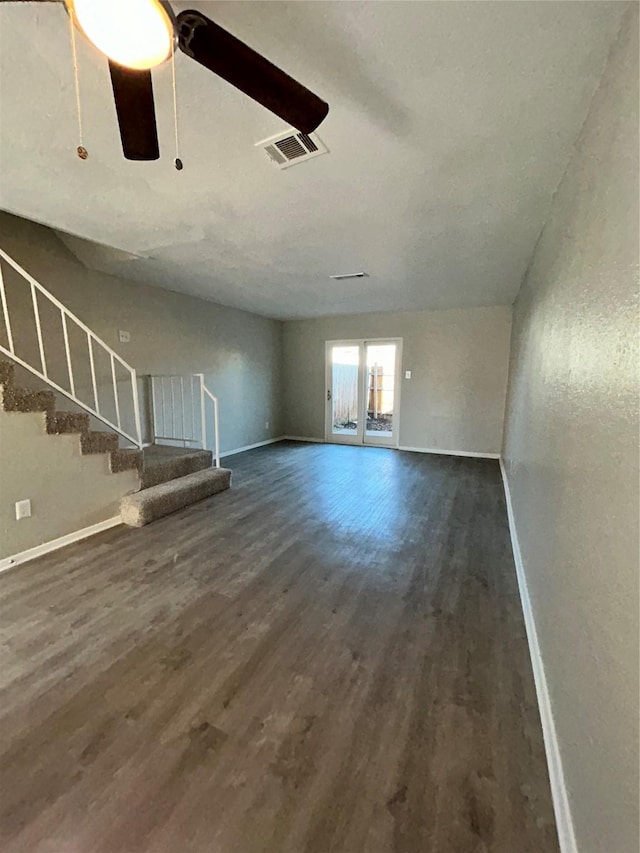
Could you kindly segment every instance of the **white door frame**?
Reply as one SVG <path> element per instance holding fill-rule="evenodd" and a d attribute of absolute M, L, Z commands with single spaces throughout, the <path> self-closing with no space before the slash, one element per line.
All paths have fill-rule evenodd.
<path fill-rule="evenodd" d="M 400 427 L 400 406 L 402 351 L 403 339 L 398 337 L 372 338 L 361 339 L 325 340 L 325 442 L 330 443 L 389 447 L 394 448 L 399 447 Z M 366 365 L 366 344 L 382 344 L 391 343 L 396 344 L 396 355 L 394 393 L 393 431 L 391 440 L 380 439 L 376 437 L 366 436 L 366 422 L 368 387 Z M 329 396 L 332 386 L 332 368 L 330 353 L 333 346 L 359 346 L 358 387 L 358 402 L 357 435 L 339 435 L 333 434 L 332 402 Z"/>

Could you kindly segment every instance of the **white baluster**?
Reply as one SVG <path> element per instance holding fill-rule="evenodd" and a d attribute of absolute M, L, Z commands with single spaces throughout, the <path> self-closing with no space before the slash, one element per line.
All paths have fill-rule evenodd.
<path fill-rule="evenodd" d="M 3 311 L 4 318 L 7 334 L 7 340 L 10 353 L 14 354 L 14 347 L 11 326 L 6 296 L 1 263 L 0 265 L 0 295 Z"/>
<path fill-rule="evenodd" d="M 37 334 L 43 377 L 48 378 L 42 333 L 40 317 L 35 284 L 34 284 L 33 280 L 30 284 Z"/>

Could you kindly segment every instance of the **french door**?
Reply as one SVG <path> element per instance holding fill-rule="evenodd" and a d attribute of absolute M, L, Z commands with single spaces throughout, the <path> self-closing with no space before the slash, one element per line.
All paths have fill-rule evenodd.
<path fill-rule="evenodd" d="M 350 444 L 367 444 L 394 447 L 398 446 L 399 426 L 398 422 L 401 356 L 401 339 L 378 339 L 370 340 L 326 341 L 326 395 L 325 438 L 328 442 Z"/>

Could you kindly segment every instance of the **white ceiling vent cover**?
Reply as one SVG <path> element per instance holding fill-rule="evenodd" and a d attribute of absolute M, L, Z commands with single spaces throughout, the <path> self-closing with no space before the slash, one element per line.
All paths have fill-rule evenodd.
<path fill-rule="evenodd" d="M 256 143 L 255 147 L 263 148 L 272 162 L 281 170 L 329 152 L 328 149 L 315 133 L 307 134 L 301 133 L 294 129 L 291 129 Z"/>
<path fill-rule="evenodd" d="M 365 278 L 370 277 L 368 273 L 362 271 L 360 272 L 350 273 L 346 273 L 330 275 L 329 278 L 335 280 L 340 281 L 344 280 Z"/>

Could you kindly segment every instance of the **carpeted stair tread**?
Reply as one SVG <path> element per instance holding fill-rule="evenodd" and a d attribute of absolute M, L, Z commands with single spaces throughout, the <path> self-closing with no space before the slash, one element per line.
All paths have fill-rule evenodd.
<path fill-rule="evenodd" d="M 162 448 L 162 453 L 158 447 L 145 448 L 144 455 L 144 463 L 141 475 L 141 489 L 146 489 L 171 480 L 179 478 L 198 471 L 212 468 L 212 451 L 202 450 L 185 451 L 181 449 Z"/>
<path fill-rule="evenodd" d="M 29 413 L 30 412 L 46 412 L 54 410 L 56 402 L 55 395 L 52 391 L 44 390 L 33 390 L 17 387 L 7 381 L 3 385 L 3 392 L 2 397 L 4 411 Z"/>
<path fill-rule="evenodd" d="M 12 385 L 14 380 L 14 366 L 11 362 L 0 360 L 0 385 L 6 385 L 4 384 Z"/>
<path fill-rule="evenodd" d="M 139 527 L 229 488 L 231 479 L 231 470 L 222 468 L 208 468 L 165 482 L 126 496 L 122 500 L 120 506 L 122 522 L 130 526 Z"/>
<path fill-rule="evenodd" d="M 52 412 L 47 412 L 46 422 L 47 432 L 50 434 L 58 434 L 79 433 L 88 432 L 90 423 L 89 415 L 84 413 L 65 411 L 56 411 Z"/>
<path fill-rule="evenodd" d="M 137 470 L 138 474 L 141 475 L 143 460 L 142 452 L 134 449 L 118 449 L 110 453 L 110 469 L 112 473 L 118 473 L 128 470 Z"/>
<path fill-rule="evenodd" d="M 90 430 L 80 434 L 81 452 L 86 455 L 91 454 L 112 452 L 118 450 L 119 440 L 117 434 L 100 431 L 94 431 Z"/>

